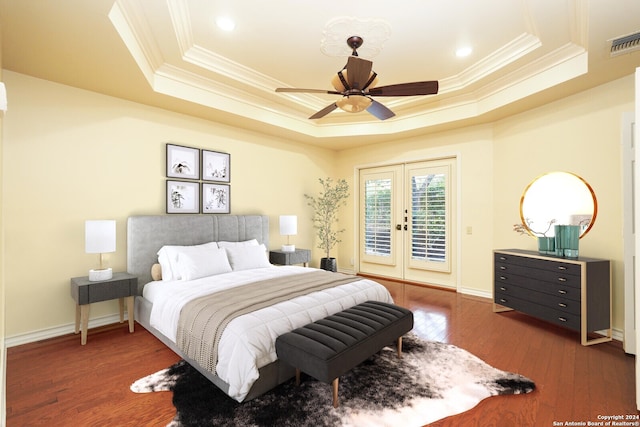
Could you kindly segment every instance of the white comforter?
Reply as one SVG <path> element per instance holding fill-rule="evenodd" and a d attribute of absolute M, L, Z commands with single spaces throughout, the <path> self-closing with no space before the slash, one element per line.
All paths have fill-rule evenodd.
<path fill-rule="evenodd" d="M 392 303 L 392 299 L 385 287 L 366 278 L 355 282 L 292 299 L 236 318 L 229 323 L 222 336 L 219 345 L 216 375 L 230 385 L 228 395 L 240 402 L 244 400 L 252 385 L 259 378 L 258 369 L 276 360 L 275 339 L 282 334 L 368 300 L 373 300 Z M 143 296 L 153 303 L 150 320 L 152 326 L 175 342 L 178 320 L 182 307 L 192 299 L 218 291 L 260 280 L 286 275 L 310 272 L 314 269 L 294 266 L 272 267 L 233 272 L 190 281 L 166 281 L 152 282 L 144 286 Z"/>

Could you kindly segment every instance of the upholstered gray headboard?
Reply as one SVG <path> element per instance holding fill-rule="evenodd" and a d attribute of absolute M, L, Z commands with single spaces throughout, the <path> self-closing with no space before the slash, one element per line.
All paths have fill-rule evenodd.
<path fill-rule="evenodd" d="M 151 281 L 151 266 L 157 262 L 157 253 L 163 245 L 193 245 L 216 241 L 242 241 L 256 238 L 268 248 L 269 230 L 269 217 L 262 215 L 159 215 L 157 216 L 133 216 L 128 218 L 127 229 L 127 271 L 131 274 L 138 276 L 138 291 L 140 295 L 145 284 Z"/>

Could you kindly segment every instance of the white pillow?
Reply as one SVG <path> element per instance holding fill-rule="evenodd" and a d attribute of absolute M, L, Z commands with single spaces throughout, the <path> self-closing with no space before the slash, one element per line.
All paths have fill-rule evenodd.
<path fill-rule="evenodd" d="M 266 248 L 264 244 L 256 246 L 250 245 L 245 245 L 233 246 L 225 248 L 228 257 L 233 270 L 237 271 L 257 268 L 272 267 L 267 257 Z"/>
<path fill-rule="evenodd" d="M 231 272 L 232 269 L 229 263 L 225 249 L 208 247 L 185 247 L 179 252 L 178 261 L 181 273 L 181 280 L 186 281 Z"/>
<path fill-rule="evenodd" d="M 205 247 L 218 248 L 217 243 L 215 242 L 211 242 L 199 245 L 189 246 L 166 245 L 161 248 L 158 253 L 158 262 L 160 263 L 162 271 L 162 280 L 181 280 L 181 271 L 178 264 L 178 256 L 181 249 L 191 247 Z"/>
<path fill-rule="evenodd" d="M 258 239 L 252 239 L 248 240 L 239 242 L 221 241 L 217 242 L 218 243 L 218 247 L 223 248 L 235 247 L 240 246 L 258 246 L 259 244 L 257 240 Z"/>

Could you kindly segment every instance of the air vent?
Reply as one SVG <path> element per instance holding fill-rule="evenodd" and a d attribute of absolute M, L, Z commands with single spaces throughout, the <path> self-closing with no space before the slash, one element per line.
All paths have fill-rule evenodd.
<path fill-rule="evenodd" d="M 640 50 L 640 32 L 635 33 L 623 36 L 610 40 L 611 45 L 610 50 L 610 55 L 615 56 L 632 52 L 633 51 Z"/>

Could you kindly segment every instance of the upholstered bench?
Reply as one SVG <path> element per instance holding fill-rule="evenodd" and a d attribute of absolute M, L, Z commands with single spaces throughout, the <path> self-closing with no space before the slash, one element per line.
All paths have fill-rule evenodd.
<path fill-rule="evenodd" d="M 338 383 L 339 377 L 370 357 L 387 345 L 397 340 L 397 353 L 400 358 L 402 354 L 402 336 L 413 328 L 413 314 L 410 310 L 391 304 L 372 301 L 368 301 L 281 335 L 276 340 L 276 350 L 278 358 L 296 368 L 296 384 L 300 384 L 300 370 L 320 381 L 333 384 L 333 405 L 338 408 Z"/>

